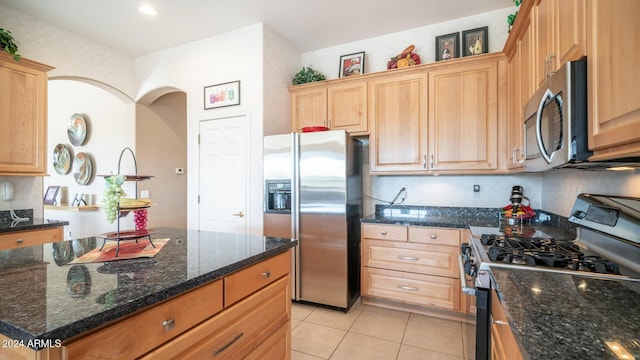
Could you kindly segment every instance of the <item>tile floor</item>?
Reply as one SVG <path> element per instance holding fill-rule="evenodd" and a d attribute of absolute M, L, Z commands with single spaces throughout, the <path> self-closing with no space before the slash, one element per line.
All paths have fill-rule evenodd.
<path fill-rule="evenodd" d="M 359 300 L 348 313 L 295 303 L 292 304 L 292 360 L 315 360 L 319 359 L 342 360 L 469 360 L 475 358 L 474 325 L 462 322 L 442 319 L 406 312 L 364 305 Z"/>

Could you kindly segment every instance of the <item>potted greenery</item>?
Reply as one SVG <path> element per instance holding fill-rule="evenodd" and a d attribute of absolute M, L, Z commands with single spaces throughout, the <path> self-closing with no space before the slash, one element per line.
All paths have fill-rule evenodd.
<path fill-rule="evenodd" d="M 308 67 L 304 67 L 297 73 L 295 75 L 292 81 L 294 85 L 301 84 L 318 81 L 325 80 L 325 76 L 310 66 Z"/>
<path fill-rule="evenodd" d="M 516 10 L 515 13 L 508 15 L 507 20 L 508 26 L 509 24 L 508 32 L 510 32 L 513 25 L 518 14 L 518 10 Z M 523 0 L 513 0 L 514 5 L 517 7 L 518 7 L 521 5 L 522 1 Z"/>
<path fill-rule="evenodd" d="M 12 55 L 15 60 L 18 61 L 20 60 L 20 56 L 21 55 L 17 54 L 18 48 L 10 31 L 0 28 L 0 50 L 4 51 Z"/>

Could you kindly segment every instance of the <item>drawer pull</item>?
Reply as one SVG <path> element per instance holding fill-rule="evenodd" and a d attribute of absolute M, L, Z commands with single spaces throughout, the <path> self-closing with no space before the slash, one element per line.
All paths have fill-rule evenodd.
<path fill-rule="evenodd" d="M 397 258 L 401 260 L 404 260 L 417 261 L 420 259 L 416 257 L 404 256 L 398 255 Z"/>
<path fill-rule="evenodd" d="M 437 237 L 438 236 L 434 233 L 433 233 L 430 235 L 431 239 L 436 239 Z"/>
<path fill-rule="evenodd" d="M 225 350 L 237 341 L 243 336 L 243 333 L 239 333 L 241 334 L 236 335 L 231 341 L 222 347 L 213 351 L 213 355 L 216 356 Z"/>
<path fill-rule="evenodd" d="M 387 235 L 387 231 L 386 230 L 382 230 L 384 231 L 381 231 L 381 235 Z"/>
<path fill-rule="evenodd" d="M 264 272 L 263 271 L 262 276 L 266 279 L 268 279 L 270 276 L 270 272 L 268 271 Z"/>
<path fill-rule="evenodd" d="M 21 244 L 25 241 L 22 239 L 17 239 L 16 242 L 17 244 Z"/>
<path fill-rule="evenodd" d="M 408 286 L 402 285 L 398 285 L 397 287 L 403 290 L 416 291 L 420 290 L 418 289 L 420 288 Z"/>
<path fill-rule="evenodd" d="M 163 322 L 162 324 L 165 329 L 165 332 L 168 332 L 175 328 L 175 319 L 171 319 Z"/>

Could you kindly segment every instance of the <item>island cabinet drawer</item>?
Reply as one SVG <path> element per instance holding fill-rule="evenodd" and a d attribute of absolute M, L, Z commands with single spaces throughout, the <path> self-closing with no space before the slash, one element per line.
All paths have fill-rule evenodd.
<path fill-rule="evenodd" d="M 291 257 L 290 252 L 285 252 L 232 274 L 224 278 L 224 304 L 225 308 L 244 298 L 259 289 L 274 282 L 281 277 L 290 273 Z"/>
<path fill-rule="evenodd" d="M 407 226 L 388 225 L 368 224 L 363 224 L 362 229 L 362 237 L 364 238 L 384 240 L 403 241 L 407 241 Z"/>
<path fill-rule="evenodd" d="M 459 230 L 453 229 L 421 227 L 409 227 L 409 241 L 411 242 L 453 246 L 459 249 L 461 235 Z"/>
<path fill-rule="evenodd" d="M 244 357 L 244 360 L 260 360 L 264 359 L 275 360 L 282 360 L 290 358 L 291 340 L 291 329 L 290 320 L 277 330 L 266 340 L 255 349 L 248 356 Z"/>
<path fill-rule="evenodd" d="M 384 241 L 364 239 L 362 246 L 363 251 L 362 262 L 362 266 L 410 272 L 429 275 L 447 276 L 453 278 L 459 278 L 459 271 L 457 263 L 459 249 L 447 246 L 407 243 L 395 243 Z"/>
<path fill-rule="evenodd" d="M 63 227 L 56 227 L 54 228 L 48 228 L 40 230 L 22 231 L 12 232 L 0 234 L 0 250 L 10 249 L 38 245 L 48 243 L 63 241 Z"/>
<path fill-rule="evenodd" d="M 225 310 L 221 313 L 205 321 L 172 341 L 144 356 L 143 359 L 205 359 L 209 358 L 222 359 L 242 359 L 256 349 L 260 349 L 264 345 L 269 346 L 269 337 L 284 325 L 288 324 L 290 317 L 290 277 L 286 276 L 275 282 Z"/>
<path fill-rule="evenodd" d="M 133 315 L 74 341 L 64 344 L 67 359 L 131 359 L 136 358 L 172 339 L 206 319 L 223 310 L 222 298 L 223 282 L 219 280 L 181 295 L 148 309 Z"/>
<path fill-rule="evenodd" d="M 364 267 L 362 277 L 362 294 L 366 296 L 376 297 L 386 299 L 412 304 L 456 311 L 460 311 L 460 283 L 458 279 L 386 270 Z"/>

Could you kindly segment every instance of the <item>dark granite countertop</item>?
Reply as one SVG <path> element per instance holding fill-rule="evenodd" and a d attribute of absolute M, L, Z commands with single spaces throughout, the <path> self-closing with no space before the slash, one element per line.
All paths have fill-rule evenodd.
<path fill-rule="evenodd" d="M 499 209 L 495 208 L 442 207 L 401 205 L 392 207 L 377 205 L 375 214 L 362 218 L 361 223 L 392 224 L 412 226 L 443 227 L 447 228 L 470 229 L 509 233 L 516 231 L 541 231 L 548 235 L 557 239 L 574 239 L 576 235 L 576 227 L 560 216 L 540 210 L 536 210 L 536 217 L 515 226 L 508 225 L 500 216 Z M 475 237 L 482 234 L 474 234 Z"/>
<path fill-rule="evenodd" d="M 5 233 L 21 231 L 37 230 L 41 229 L 50 228 L 68 225 L 70 222 L 66 221 L 45 219 L 33 218 L 26 221 L 21 221 L 17 222 L 9 220 L 7 221 L 0 221 L 0 234 Z"/>
<path fill-rule="evenodd" d="M 285 251 L 296 244 L 296 240 L 249 235 L 231 234 L 169 228 L 158 228 L 153 235 L 154 239 L 167 238 L 171 239 L 154 258 L 122 260 L 108 262 L 68 265 L 70 261 L 93 249 L 102 245 L 102 240 L 91 238 L 66 241 L 16 249 L 0 251 L 0 333 L 15 340 L 23 340 L 25 344 L 40 340 L 62 341 L 168 298 L 182 293 Z M 70 285 L 78 281 L 85 284 L 80 291 Z"/>
<path fill-rule="evenodd" d="M 505 308 L 510 324 L 518 342 L 531 360 L 563 359 L 618 359 L 608 345 L 612 346 L 616 344 L 625 348 L 631 355 L 633 359 L 640 359 L 640 282 L 636 281 L 604 279 L 582 275 L 566 274 L 527 270 L 492 268 L 502 306 Z"/>

